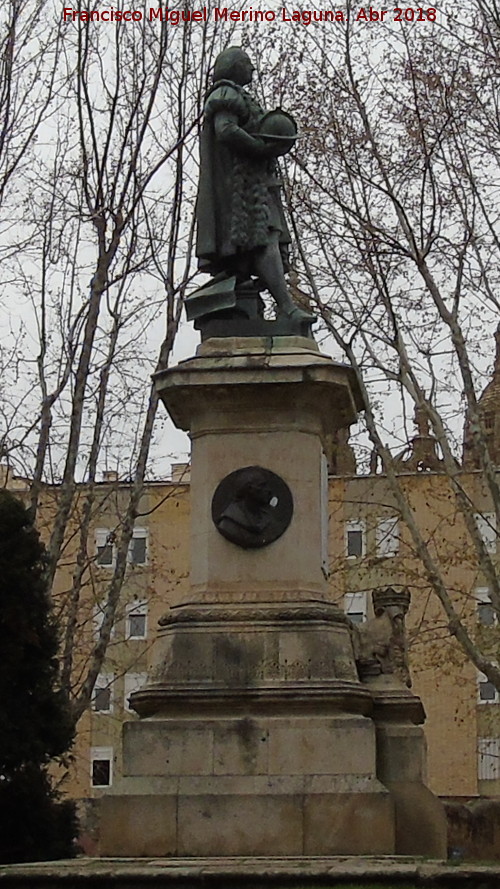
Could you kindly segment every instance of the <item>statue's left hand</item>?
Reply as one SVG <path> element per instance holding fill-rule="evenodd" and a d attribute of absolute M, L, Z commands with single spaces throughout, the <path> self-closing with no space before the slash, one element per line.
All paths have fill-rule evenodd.
<path fill-rule="evenodd" d="M 294 142 L 292 140 L 288 141 L 280 140 L 279 141 L 270 139 L 269 137 L 265 137 L 263 141 L 264 141 L 267 147 L 267 152 L 266 156 L 271 157 L 278 157 L 283 156 L 290 152 L 294 146 Z"/>

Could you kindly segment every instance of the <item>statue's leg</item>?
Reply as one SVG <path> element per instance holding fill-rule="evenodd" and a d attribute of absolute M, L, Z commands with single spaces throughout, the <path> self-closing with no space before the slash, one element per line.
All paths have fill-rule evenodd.
<path fill-rule="evenodd" d="M 279 231 L 271 231 L 269 243 L 264 247 L 255 252 L 253 266 L 255 272 L 263 282 L 276 302 L 280 313 L 286 316 L 300 316 L 306 318 L 313 318 L 294 304 L 287 287 L 282 259 L 279 244 Z"/>

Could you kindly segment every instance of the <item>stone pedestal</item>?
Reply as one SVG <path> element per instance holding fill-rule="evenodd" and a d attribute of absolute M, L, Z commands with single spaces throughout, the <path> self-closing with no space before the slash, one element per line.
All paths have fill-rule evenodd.
<path fill-rule="evenodd" d="M 329 599 L 325 575 L 326 505 L 327 483 L 322 444 L 328 434 L 355 421 L 362 404 L 352 370 L 320 354 L 312 340 L 299 337 L 285 337 L 277 340 L 250 338 L 209 340 L 200 347 L 198 356 L 158 375 L 157 388 L 176 426 L 189 432 L 192 443 L 191 468 L 191 565 L 189 602 L 283 602 Z M 293 519 L 286 533 L 271 545 L 252 552 L 233 545 L 220 535 L 212 521 L 210 505 L 218 483 L 231 472 L 255 464 L 280 475 L 290 488 L 294 501 Z"/>
<path fill-rule="evenodd" d="M 426 741 L 421 725 L 426 718 L 420 699 L 399 684 L 390 676 L 381 676 L 367 683 L 374 700 L 373 718 L 376 726 L 377 744 L 377 775 L 391 793 L 395 808 L 395 854 L 445 858 L 447 853 L 447 825 L 444 807 L 425 784 L 426 756 Z"/>
<path fill-rule="evenodd" d="M 228 856 L 380 854 L 395 852 L 395 796 L 380 778 L 377 762 L 377 729 L 373 717 L 374 698 L 369 688 L 358 680 L 349 622 L 330 601 L 326 577 L 327 483 L 324 443 L 338 429 L 352 424 L 363 405 L 351 370 L 320 354 L 310 339 L 289 336 L 282 339 L 208 339 L 199 349 L 196 357 L 156 376 L 157 389 L 176 425 L 189 431 L 192 442 L 191 495 L 191 584 L 185 599 L 162 619 L 148 686 L 132 696 L 132 705 L 142 720 L 124 725 L 124 780 L 102 803 L 101 854 L 137 856 Z M 293 496 L 293 516 L 283 535 L 267 546 L 244 548 L 224 538 L 212 520 L 211 501 L 218 486 L 231 472 L 256 465 L 281 477 Z"/>

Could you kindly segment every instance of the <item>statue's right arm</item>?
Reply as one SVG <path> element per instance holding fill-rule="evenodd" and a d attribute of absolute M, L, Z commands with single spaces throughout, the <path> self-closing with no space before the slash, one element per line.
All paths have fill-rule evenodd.
<path fill-rule="evenodd" d="M 236 153 L 252 157 L 258 158 L 270 156 L 269 146 L 264 141 L 257 138 L 246 132 L 239 126 L 237 117 L 233 114 L 222 112 L 218 112 L 214 118 L 214 128 L 217 141 L 221 142 L 229 147 Z"/>
<path fill-rule="evenodd" d="M 246 132 L 240 125 L 240 121 L 245 112 L 245 106 L 241 97 L 235 89 L 224 86 L 214 91 L 208 99 L 205 109 L 205 115 L 212 118 L 216 140 L 224 144 L 237 154 L 257 158 L 270 157 L 271 153 L 268 144 Z"/>

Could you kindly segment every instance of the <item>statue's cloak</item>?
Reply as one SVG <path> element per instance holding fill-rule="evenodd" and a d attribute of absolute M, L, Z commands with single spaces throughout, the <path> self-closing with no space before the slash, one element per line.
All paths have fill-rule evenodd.
<path fill-rule="evenodd" d="M 238 128 L 251 136 L 257 133 L 263 111 L 248 93 L 239 86 L 229 81 L 216 82 L 207 97 L 204 112 L 204 121 L 200 144 L 200 174 L 196 213 L 197 223 L 197 238 L 196 253 L 201 268 L 213 274 L 231 268 L 231 259 L 268 245 L 271 231 L 280 231 L 279 242 L 284 246 L 291 242 L 284 215 L 279 192 L 280 184 L 274 159 L 251 156 L 238 143 Z M 215 118 L 227 121 L 228 136 L 222 140 L 216 135 Z"/>

